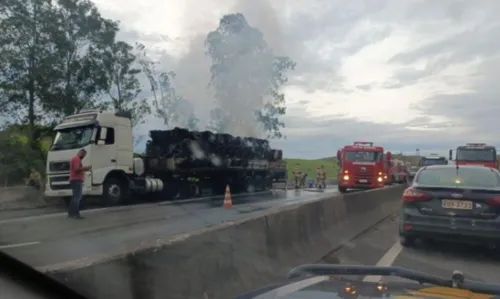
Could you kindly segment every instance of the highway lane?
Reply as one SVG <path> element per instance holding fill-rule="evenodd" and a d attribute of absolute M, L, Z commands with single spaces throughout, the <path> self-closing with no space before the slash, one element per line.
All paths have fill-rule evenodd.
<path fill-rule="evenodd" d="M 383 266 L 399 266 L 431 274 L 450 277 L 454 270 L 461 270 L 467 279 L 491 283 L 500 284 L 500 256 L 498 250 L 493 250 L 483 247 L 441 242 L 421 242 L 413 248 L 404 248 L 399 244 L 398 237 L 397 217 L 393 216 L 351 242 L 330 256 L 326 258 L 326 262 L 346 264 L 376 265 Z M 367 281 L 378 281 L 381 277 L 362 277 Z M 400 278 L 382 278 L 382 281 L 400 280 Z"/>
<path fill-rule="evenodd" d="M 91 256 L 109 256 L 126 251 L 131 251 L 142 242 L 159 240 L 223 222 L 234 221 L 250 215 L 258 213 L 270 208 L 310 201 L 337 194 L 336 186 L 321 192 L 314 190 L 302 190 L 274 191 L 272 197 L 268 198 L 252 197 L 246 198 L 242 203 L 234 205 L 232 209 L 221 208 L 222 202 L 195 202 L 184 204 L 166 203 L 84 211 L 83 215 L 88 218 L 80 221 L 67 220 L 65 213 L 5 220 L 0 221 L 0 249 L 35 267 L 44 267 L 55 264 L 66 263 Z"/>

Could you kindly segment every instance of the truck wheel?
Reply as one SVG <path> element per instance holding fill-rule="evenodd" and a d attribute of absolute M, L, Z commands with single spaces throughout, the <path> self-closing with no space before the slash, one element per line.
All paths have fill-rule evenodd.
<path fill-rule="evenodd" d="M 347 192 L 347 188 L 345 187 L 338 186 L 338 191 L 341 193 L 346 193 Z"/>
<path fill-rule="evenodd" d="M 127 196 L 126 184 L 121 179 L 114 177 L 110 177 L 104 182 L 103 187 L 103 192 L 105 204 L 109 206 L 114 206 L 124 204 L 126 200 Z"/>

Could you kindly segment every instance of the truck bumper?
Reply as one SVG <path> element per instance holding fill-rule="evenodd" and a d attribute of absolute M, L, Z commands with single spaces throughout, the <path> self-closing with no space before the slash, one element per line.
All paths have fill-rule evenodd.
<path fill-rule="evenodd" d="M 68 180 L 69 174 L 49 174 L 45 188 L 44 196 L 49 197 L 65 197 L 72 196 L 72 191 Z M 83 190 L 83 196 L 99 196 L 103 194 L 102 185 L 98 186 L 92 186 L 92 178 L 90 177 L 90 173 L 87 173 L 84 181 Z"/>
<path fill-rule="evenodd" d="M 68 189 L 52 190 L 47 184 L 45 189 L 44 196 L 49 197 L 68 197 L 72 196 L 72 189 Z M 97 186 L 92 187 L 88 186 L 84 186 L 83 189 L 83 196 L 99 196 L 103 194 L 102 186 Z"/>
<path fill-rule="evenodd" d="M 384 187 L 384 182 L 379 182 L 373 183 L 375 182 L 362 183 L 358 183 L 351 181 L 339 180 L 338 183 L 339 186 L 344 188 L 359 189 L 366 189 L 379 188 Z"/>

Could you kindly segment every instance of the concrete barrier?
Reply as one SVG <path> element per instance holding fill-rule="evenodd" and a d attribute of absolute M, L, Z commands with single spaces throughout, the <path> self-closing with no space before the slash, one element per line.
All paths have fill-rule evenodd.
<path fill-rule="evenodd" d="M 66 265 L 61 265 L 40 270 L 50 273 L 91 298 L 153 298 L 186 299 L 215 298 L 219 299 L 232 298 L 236 295 L 261 286 L 282 280 L 289 269 L 300 264 L 315 262 L 319 260 L 333 249 L 337 248 L 393 213 L 399 206 L 403 186 L 346 194 L 341 197 L 327 199 L 268 211 L 261 215 L 233 223 L 225 223 L 180 236 L 173 240 L 160 240 L 144 245 L 133 252 L 120 254 L 110 259 L 97 259 L 87 258 L 79 262 Z"/>

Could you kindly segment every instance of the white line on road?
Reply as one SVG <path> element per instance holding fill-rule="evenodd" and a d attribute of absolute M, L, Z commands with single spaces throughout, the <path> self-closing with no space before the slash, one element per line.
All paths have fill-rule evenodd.
<path fill-rule="evenodd" d="M 395 260 L 401 252 L 403 248 L 399 242 L 399 241 L 393 245 L 377 263 L 376 266 L 391 266 Z M 380 281 L 382 277 L 380 276 L 366 276 L 363 280 L 363 281 L 368 282 L 378 282 Z"/>
<path fill-rule="evenodd" d="M 4 245 L 0 245 L 0 250 L 12 248 L 28 246 L 36 245 L 42 243 L 40 242 L 27 242 L 23 243 L 12 244 Z"/>

